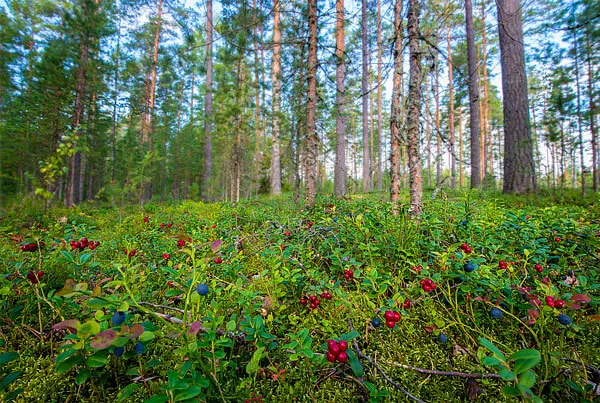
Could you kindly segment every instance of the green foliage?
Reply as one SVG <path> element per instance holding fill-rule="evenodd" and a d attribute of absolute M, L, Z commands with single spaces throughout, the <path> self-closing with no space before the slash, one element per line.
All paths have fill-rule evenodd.
<path fill-rule="evenodd" d="M 301 210 L 286 198 L 214 204 L 195 202 L 167 205 L 151 203 L 144 207 L 52 209 L 41 215 L 34 207 L 8 211 L 0 232 L 0 254 L 3 264 L 0 279 L 0 321 L 7 340 L 3 353 L 17 352 L 22 358 L 10 362 L 5 373 L 22 372 L 6 392 L 23 389 L 23 399 L 60 401 L 75 393 L 80 401 L 181 401 L 221 398 L 239 400 L 260 396 L 266 401 L 282 401 L 280 396 L 303 398 L 309 390 L 318 401 L 347 401 L 364 394 L 374 401 L 401 400 L 404 396 L 363 357 L 368 356 L 396 383 L 425 401 L 452 401 L 464 396 L 464 382 L 459 378 L 435 376 L 435 383 L 423 383 L 422 374 L 401 367 L 406 365 L 479 374 L 490 368 L 503 378 L 478 381 L 481 399 L 499 401 L 521 398 L 559 399 L 566 391 L 584 400 L 593 397 L 582 365 L 594 368 L 599 359 L 598 272 L 594 252 L 600 249 L 597 209 L 572 205 L 554 206 L 551 199 L 536 199 L 537 208 L 516 198 L 482 199 L 475 194 L 442 194 L 428 203 L 420 221 L 390 214 L 390 205 L 375 200 L 376 196 L 339 200 L 320 198 L 313 211 Z M 326 356 L 328 339 L 348 341 L 348 363 L 328 363 Z M 400 312 L 401 318 L 390 330 L 382 315 L 388 310 Z M 557 316 L 567 312 L 573 321 L 569 327 L 558 324 Z M 565 301 L 562 309 L 546 305 L 546 296 Z M 94 249 L 70 246 L 84 238 L 94 242 Z M 314 310 L 300 301 L 311 296 L 321 299 Z M 477 263 L 478 269 L 468 274 L 462 268 L 467 261 Z M 429 278 L 437 287 L 428 293 L 420 283 Z M 201 296 L 195 291 L 200 283 L 208 285 L 209 293 Z M 113 314 L 124 311 L 124 322 L 114 325 Z M 504 313 L 499 320 L 489 316 L 492 306 Z M 46 388 L 32 387 L 40 373 Z M 22 245 L 36 244 L 35 252 L 20 250 Z M 381 327 L 371 327 L 373 317 L 381 319 Z M 441 333 L 447 336 L 448 343 L 437 342 Z M 343 277 L 351 269 L 353 277 Z"/>

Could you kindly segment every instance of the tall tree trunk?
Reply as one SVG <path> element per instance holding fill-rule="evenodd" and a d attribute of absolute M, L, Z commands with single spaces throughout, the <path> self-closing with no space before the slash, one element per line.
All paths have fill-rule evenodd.
<path fill-rule="evenodd" d="M 588 78 L 587 85 L 589 101 L 589 114 L 591 138 L 592 158 L 592 167 L 593 189 L 594 192 L 598 192 L 598 187 L 600 179 L 600 173 L 598 169 L 598 157 L 597 134 L 597 129 L 595 119 L 596 107 L 593 71 L 591 61 L 593 51 L 590 44 L 589 34 L 586 31 L 587 74 Z"/>
<path fill-rule="evenodd" d="M 419 19 L 420 7 L 419 0 L 409 0 L 407 32 L 408 33 L 410 54 L 410 70 L 407 118 L 408 161 L 410 178 L 410 211 L 412 216 L 416 216 L 420 214 L 422 209 L 422 178 L 419 145 L 419 123 L 421 103 L 421 52 L 419 48 Z"/>
<path fill-rule="evenodd" d="M 346 140 L 345 136 L 346 126 L 345 103 L 345 73 L 346 69 L 345 54 L 344 14 L 344 0 L 336 0 L 336 59 L 337 63 L 336 72 L 336 106 L 337 110 L 336 119 L 336 150 L 334 174 L 334 191 L 336 196 L 341 197 L 346 194 Z"/>
<path fill-rule="evenodd" d="M 429 84 L 429 75 L 426 74 L 423 78 L 425 91 L 426 91 L 425 98 L 424 112 L 425 124 L 425 137 L 426 156 L 427 154 L 426 161 L 427 165 L 426 166 L 426 186 L 429 187 L 431 186 L 432 178 L 432 170 L 431 165 L 432 153 L 431 140 L 432 136 L 431 125 L 430 95 L 427 93 L 430 89 Z"/>
<path fill-rule="evenodd" d="M 114 84 L 113 107 L 112 116 L 111 139 L 111 181 L 115 180 L 116 147 L 117 137 L 117 118 L 119 87 L 119 75 L 120 53 L 121 27 L 121 19 L 119 18 L 117 37 L 117 42 L 115 50 L 115 61 Z"/>
<path fill-rule="evenodd" d="M 397 204 L 400 192 L 400 160 L 402 144 L 401 134 L 402 126 L 402 114 L 401 107 L 403 64 L 403 43 L 404 37 L 402 24 L 403 12 L 403 0 L 396 0 L 394 7 L 394 49 L 393 53 L 394 63 L 393 83 L 392 92 L 390 123 L 390 138 L 391 142 L 390 159 L 390 175 L 391 179 L 390 190 L 390 199 L 393 204 L 392 213 L 396 215 L 398 211 Z"/>
<path fill-rule="evenodd" d="M 362 36 L 362 129 L 363 151 L 363 167 L 362 171 L 363 181 L 363 191 L 367 192 L 371 191 L 370 161 L 369 144 L 368 109 L 368 99 L 369 95 L 368 86 L 368 54 L 367 31 L 367 0 L 362 0 L 361 16 Z"/>
<path fill-rule="evenodd" d="M 576 33 L 573 29 L 574 53 L 575 70 L 576 84 L 577 116 L 580 159 L 581 181 L 582 198 L 586 198 L 585 171 L 584 156 L 583 123 L 581 107 L 581 101 L 579 71 L 579 48 Z M 575 171 L 575 166 L 573 163 L 573 171 Z"/>
<path fill-rule="evenodd" d="M 255 84 L 255 144 L 254 163 L 256 187 L 257 193 L 260 191 L 261 177 L 261 163 L 262 159 L 261 142 L 262 125 L 261 110 L 261 86 L 259 56 L 259 45 L 258 47 L 259 37 L 261 40 L 261 49 L 262 47 L 262 29 L 260 37 L 258 27 L 259 23 L 257 1 L 254 0 L 253 4 L 254 12 L 254 38 L 253 42 L 254 50 L 254 62 Z"/>
<path fill-rule="evenodd" d="M 503 193 L 523 193 L 536 191 L 536 182 L 528 111 L 527 90 L 527 82 L 525 70 L 523 37 L 521 15 L 521 8 L 518 0 L 497 0 L 499 40 L 501 59 L 504 121 L 504 141 L 505 145 L 504 162 L 504 178 Z"/>
<path fill-rule="evenodd" d="M 434 85 L 435 101 L 435 122 L 436 144 L 436 187 L 439 187 L 441 182 L 442 166 L 441 144 L 440 125 L 440 110 L 439 71 L 439 57 L 437 51 L 435 54 L 435 81 Z"/>
<path fill-rule="evenodd" d="M 213 46 L 213 27 L 212 0 L 207 0 L 206 35 L 206 74 L 205 111 L 204 138 L 203 166 L 202 197 L 205 201 L 209 199 L 209 183 L 212 176 L 212 139 L 213 115 L 213 96 L 212 92 L 213 70 L 212 56 Z"/>
<path fill-rule="evenodd" d="M 76 81 L 75 94 L 74 110 L 72 122 L 74 130 L 77 132 L 78 139 L 81 135 L 80 126 L 83 115 L 85 100 L 85 92 L 87 68 L 87 63 L 89 51 L 88 38 L 82 38 L 80 42 L 79 51 L 79 58 Z M 80 187 L 81 161 L 82 157 L 79 151 L 72 156 L 70 165 L 69 180 L 67 185 L 66 206 L 70 207 L 81 202 Z"/>
<path fill-rule="evenodd" d="M 458 114 L 459 130 L 459 156 L 458 161 L 459 159 L 459 189 L 463 189 L 463 137 L 464 135 L 463 130 L 462 107 L 463 106 L 459 106 Z"/>
<path fill-rule="evenodd" d="M 273 127 L 272 131 L 273 135 L 272 144 L 271 167 L 271 194 L 276 195 L 281 194 L 281 178 L 280 155 L 280 133 L 279 122 L 281 86 L 280 74 L 281 72 L 281 63 L 280 50 L 281 34 L 279 25 L 280 19 L 280 0 L 274 0 L 273 11 L 274 15 L 273 30 L 273 75 L 272 79 L 273 91 Z"/>
<path fill-rule="evenodd" d="M 446 28 L 447 40 L 447 57 L 448 81 L 449 85 L 448 118 L 448 136 L 450 160 L 451 188 L 456 190 L 456 167 L 455 144 L 455 125 L 454 95 L 453 74 L 453 70 L 451 40 L 450 22 L 448 20 L 448 24 Z M 448 1 L 446 3 L 446 9 L 449 5 Z"/>
<path fill-rule="evenodd" d="M 308 16 L 309 34 L 308 63 L 307 80 L 308 88 L 307 111 L 307 121 L 306 119 L 307 130 L 305 146 L 306 201 L 308 206 L 313 207 L 315 202 L 316 188 L 317 165 L 318 145 L 319 141 L 316 129 L 317 80 L 317 38 L 318 34 L 317 25 L 317 0 L 308 0 Z"/>
<path fill-rule="evenodd" d="M 383 162 L 382 153 L 383 141 L 382 118 L 382 63 L 382 30 L 381 7 L 381 0 L 377 0 L 377 132 L 378 136 L 377 149 L 377 190 L 382 191 Z"/>
<path fill-rule="evenodd" d="M 465 14 L 467 42 L 468 74 L 469 99 L 470 127 L 471 173 L 470 177 L 471 181 L 470 188 L 478 188 L 481 186 L 481 167 L 480 146 L 479 123 L 479 92 L 476 53 L 475 47 L 474 32 L 471 0 L 465 0 Z"/>
<path fill-rule="evenodd" d="M 145 116 L 142 121 L 142 125 L 141 132 L 142 138 L 141 140 L 144 152 L 152 151 L 153 147 L 154 119 L 155 102 L 157 78 L 158 57 L 159 51 L 162 26 L 162 12 L 163 0 L 158 0 L 156 28 L 153 47 L 151 70 L 150 71 L 150 79 L 147 85 L 147 104 L 145 107 Z M 152 182 L 144 178 L 142 182 L 142 187 L 141 191 L 140 204 L 144 204 L 151 200 L 152 196 Z"/>
<path fill-rule="evenodd" d="M 489 174 L 493 175 L 493 153 L 491 153 L 492 140 L 489 113 L 489 88 L 487 62 L 487 35 L 485 21 L 485 11 L 486 1 L 482 0 L 481 5 L 481 20 L 482 42 L 482 70 L 483 92 L 483 98 L 481 103 L 482 109 L 481 136 L 483 144 L 482 145 L 482 163 L 481 167 L 483 180 Z"/>

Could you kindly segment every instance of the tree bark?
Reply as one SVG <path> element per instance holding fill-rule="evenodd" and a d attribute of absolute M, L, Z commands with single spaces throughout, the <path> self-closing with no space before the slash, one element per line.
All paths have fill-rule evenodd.
<path fill-rule="evenodd" d="M 450 23 L 448 19 L 448 24 L 446 28 L 447 40 L 447 63 L 449 87 L 448 116 L 448 141 L 450 160 L 451 188 L 456 190 L 456 167 L 455 144 L 455 123 L 454 96 L 453 73 L 452 55 L 451 40 Z M 449 5 L 448 1 L 446 3 L 446 9 Z"/>
<path fill-rule="evenodd" d="M 317 92 L 317 38 L 318 34 L 317 25 L 317 0 L 308 0 L 308 17 L 309 33 L 308 62 L 307 81 L 308 87 L 307 110 L 307 132 L 305 146 L 306 202 L 309 207 L 314 207 L 316 191 L 317 161 L 319 139 L 316 130 L 316 114 Z"/>
<path fill-rule="evenodd" d="M 576 82 L 576 101 L 578 129 L 580 159 L 581 181 L 582 198 L 586 197 L 585 173 L 584 154 L 583 127 L 582 129 L 583 122 L 581 108 L 581 101 L 579 72 L 579 51 L 578 42 L 575 31 L 573 31 L 575 72 Z M 575 171 L 575 164 L 573 164 L 573 171 Z"/>
<path fill-rule="evenodd" d="M 390 164 L 390 174 L 391 178 L 390 191 L 390 200 L 394 205 L 392 209 L 393 214 L 397 214 L 397 204 L 400 192 L 400 167 L 402 116 L 401 106 L 403 65 L 403 43 L 404 37 L 402 24 L 403 12 L 403 0 L 396 0 L 394 7 L 394 37 L 395 35 L 393 56 L 394 60 L 394 67 L 390 123 L 390 139 L 391 143 Z"/>
<path fill-rule="evenodd" d="M 382 119 L 382 90 L 383 86 L 382 81 L 382 30 L 381 7 L 381 0 L 377 0 L 377 5 L 377 132 L 378 136 L 377 149 L 377 190 L 382 191 L 383 163 L 382 152 L 383 142 Z"/>
<path fill-rule="evenodd" d="M 273 36 L 273 75 L 272 79 L 273 91 L 273 127 L 272 131 L 273 135 L 272 143 L 271 164 L 271 193 L 274 195 L 281 195 L 281 178 L 280 155 L 280 133 L 279 122 L 281 86 L 280 76 L 281 72 L 281 63 L 280 50 L 281 34 L 279 26 L 280 18 L 280 0 L 274 0 L 273 11 L 274 15 Z"/>
<path fill-rule="evenodd" d="M 587 85 L 589 101 L 589 114 L 591 138 L 592 158 L 592 167 L 593 189 L 594 192 L 598 192 L 599 179 L 598 160 L 597 133 L 597 129 L 595 120 L 596 106 L 594 93 L 595 94 L 593 71 L 591 62 L 592 54 L 592 50 L 588 33 L 586 33 L 587 73 L 588 78 Z"/>
<path fill-rule="evenodd" d="M 422 209 L 422 178 L 419 145 L 419 122 L 421 103 L 421 53 L 419 47 L 419 21 L 420 5 L 418 0 L 410 0 L 409 2 L 407 31 L 409 40 L 410 58 L 409 98 L 408 102 L 407 121 L 408 160 L 410 179 L 410 211 L 412 216 L 416 216 L 420 214 Z"/>
<path fill-rule="evenodd" d="M 205 111 L 204 136 L 203 168 L 202 193 L 203 200 L 209 201 L 209 183 L 212 176 L 212 149 L 213 105 L 212 83 L 213 79 L 213 65 L 212 61 L 213 43 L 213 25 L 212 0 L 207 0 L 206 35 L 206 74 Z"/>
<path fill-rule="evenodd" d="M 368 54 L 367 31 L 367 0 L 362 0 L 361 16 L 362 36 L 362 118 L 363 162 L 362 177 L 363 175 L 363 191 L 367 192 L 371 191 L 370 160 L 369 145 L 368 109 L 368 99 L 369 95 L 368 86 Z"/>
<path fill-rule="evenodd" d="M 502 77 L 504 124 L 504 142 L 505 146 L 504 161 L 504 177 L 503 192 L 520 194 L 536 191 L 536 182 L 528 111 L 527 90 L 527 81 L 525 71 L 523 37 L 520 5 L 518 0 L 497 0 L 498 22 Z"/>
<path fill-rule="evenodd" d="M 336 105 L 337 109 L 336 122 L 336 149 L 334 175 L 334 192 L 337 197 L 343 197 L 346 193 L 346 140 L 345 136 L 346 126 L 345 103 L 345 73 L 346 69 L 345 54 L 344 14 L 344 0 L 336 0 L 336 59 L 337 63 L 336 72 Z"/>
<path fill-rule="evenodd" d="M 478 79 L 474 32 L 471 0 L 465 0 L 465 14 L 467 42 L 468 74 L 469 100 L 470 124 L 470 137 L 471 163 L 470 188 L 479 188 L 481 185 L 481 162 L 479 125 L 479 96 Z"/>

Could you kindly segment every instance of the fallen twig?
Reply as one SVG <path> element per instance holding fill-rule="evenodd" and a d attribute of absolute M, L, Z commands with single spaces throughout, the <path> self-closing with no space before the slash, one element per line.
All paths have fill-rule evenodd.
<path fill-rule="evenodd" d="M 375 362 L 369 357 L 362 353 L 358 345 L 358 343 L 355 338 L 353 341 L 355 349 L 359 358 L 363 358 L 367 360 L 374 367 L 380 372 L 385 379 L 397 389 L 401 391 L 408 397 L 412 399 L 417 402 L 424 403 L 424 402 L 409 392 L 390 378 L 379 366 L 376 362 Z M 352 323 L 351 318 L 348 318 L 348 321 L 351 332 L 354 330 Z"/>

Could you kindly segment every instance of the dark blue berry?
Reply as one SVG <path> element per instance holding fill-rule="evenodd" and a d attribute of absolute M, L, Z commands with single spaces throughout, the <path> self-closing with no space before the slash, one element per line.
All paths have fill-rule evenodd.
<path fill-rule="evenodd" d="M 136 354 L 141 354 L 145 351 L 145 347 L 143 343 L 139 341 L 138 341 L 135 346 L 135 350 Z"/>
<path fill-rule="evenodd" d="M 565 314 L 562 314 L 558 316 L 558 322 L 563 325 L 567 326 L 571 324 L 572 322 L 570 317 L 569 316 Z"/>
<path fill-rule="evenodd" d="M 467 262 L 464 266 L 464 270 L 467 272 L 472 272 L 477 269 L 477 267 L 474 263 L 470 262 Z"/>
<path fill-rule="evenodd" d="M 204 296 L 208 294 L 209 290 L 208 286 L 206 284 L 202 283 L 197 286 L 197 290 L 196 290 L 199 295 Z"/>
<path fill-rule="evenodd" d="M 372 319 L 371 323 L 373 327 L 379 327 L 381 324 L 381 320 L 378 318 L 376 317 Z"/>
<path fill-rule="evenodd" d="M 125 320 L 126 316 L 125 312 L 121 311 L 116 311 L 112 316 L 112 321 L 114 326 L 118 326 L 122 324 Z"/>
<path fill-rule="evenodd" d="M 490 316 L 495 319 L 499 319 L 502 318 L 503 314 L 503 312 L 498 308 L 494 308 L 496 307 L 490 309 Z"/>
<path fill-rule="evenodd" d="M 444 343 L 446 343 L 448 340 L 447 336 L 445 334 L 441 333 L 438 336 L 438 338 L 439 342 Z"/>
<path fill-rule="evenodd" d="M 117 358 L 121 357 L 123 355 L 125 348 L 122 346 L 118 347 L 115 347 L 113 351 L 114 356 Z"/>

